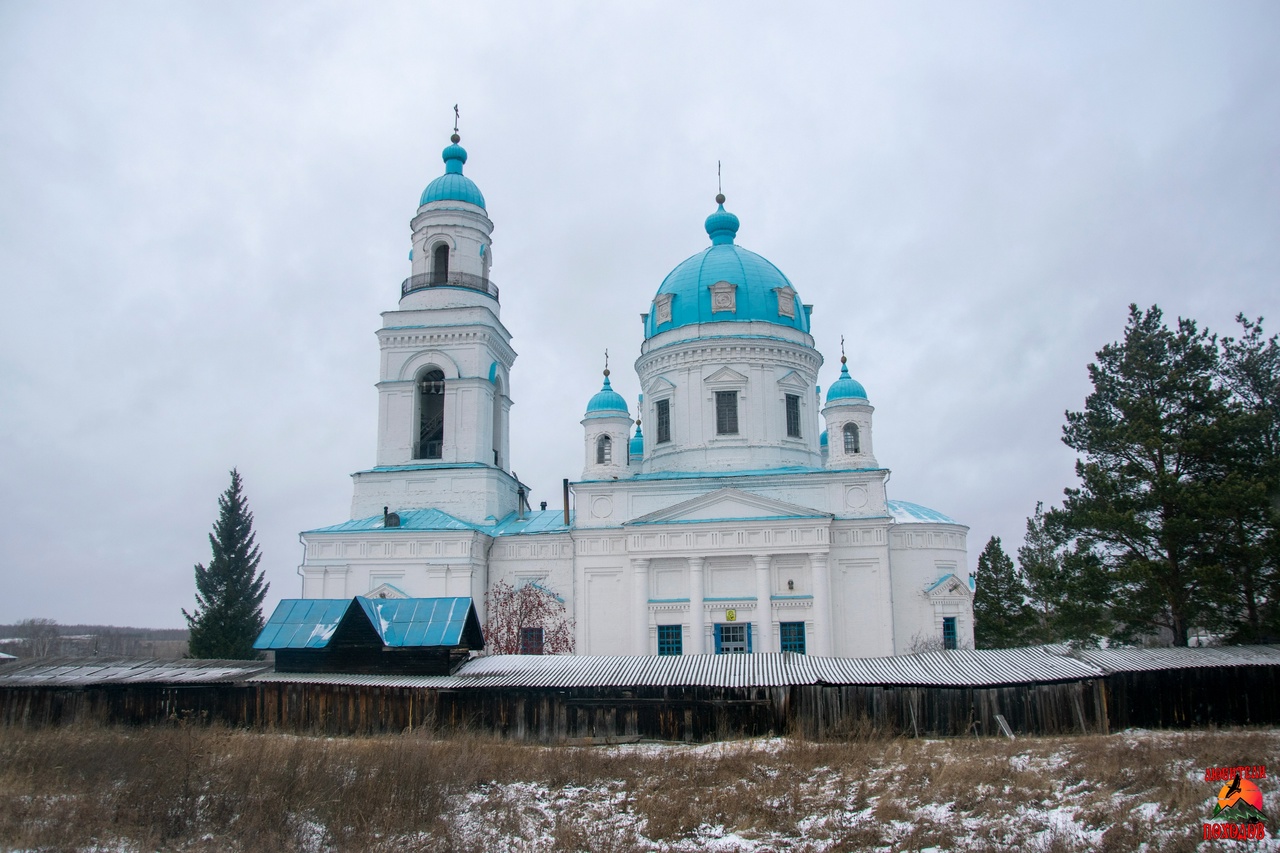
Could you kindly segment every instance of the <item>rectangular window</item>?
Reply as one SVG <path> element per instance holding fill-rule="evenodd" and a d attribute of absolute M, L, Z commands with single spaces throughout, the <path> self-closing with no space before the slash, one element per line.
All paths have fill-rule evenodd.
<path fill-rule="evenodd" d="M 670 442 L 671 438 L 670 419 L 670 400 L 659 400 L 656 403 L 657 434 L 656 443 L 663 443 Z"/>
<path fill-rule="evenodd" d="M 780 626 L 780 651 L 801 654 L 806 654 L 805 629 L 805 622 L 782 622 Z"/>
<path fill-rule="evenodd" d="M 800 406 L 800 399 L 798 395 L 793 395 L 789 394 L 785 396 L 787 436 L 797 438 L 801 437 Z"/>
<path fill-rule="evenodd" d="M 729 435 L 738 434 L 738 418 L 737 391 L 716 391 L 715 395 L 716 411 L 716 432 L 720 435 Z"/>
<path fill-rule="evenodd" d="M 682 625 L 658 625 L 657 630 L 658 652 L 659 656 L 677 656 L 682 655 Z"/>
<path fill-rule="evenodd" d="M 523 655 L 542 655 L 544 636 L 542 627 L 522 627 L 520 630 L 520 649 L 519 653 Z"/>
<path fill-rule="evenodd" d="M 745 654 L 750 652 L 749 633 L 749 625 L 743 624 L 716 624 L 716 654 Z"/>
<path fill-rule="evenodd" d="M 942 629 L 943 639 L 943 645 L 945 649 L 957 649 L 957 634 L 956 617 L 944 617 Z"/>

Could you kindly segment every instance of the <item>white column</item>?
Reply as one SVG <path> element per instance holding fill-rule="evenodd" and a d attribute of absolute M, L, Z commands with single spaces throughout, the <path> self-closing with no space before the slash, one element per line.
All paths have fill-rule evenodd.
<path fill-rule="evenodd" d="M 830 601 L 831 595 L 830 575 L 828 564 L 828 553 L 811 553 L 809 556 L 813 574 L 814 654 L 821 656 L 828 656 L 832 654 L 832 638 Z"/>
<path fill-rule="evenodd" d="M 753 555 L 756 572 L 756 616 L 752 651 L 761 653 L 776 651 L 771 634 L 772 613 L 770 594 L 770 575 L 771 556 Z"/>
<path fill-rule="evenodd" d="M 705 654 L 704 621 L 704 602 L 703 569 L 704 557 L 690 557 L 688 562 L 689 572 L 690 654 Z"/>
<path fill-rule="evenodd" d="M 631 562 L 634 584 L 633 633 L 633 654 L 651 654 L 648 646 L 649 628 L 649 588 L 648 577 L 649 559 L 632 558 Z"/>

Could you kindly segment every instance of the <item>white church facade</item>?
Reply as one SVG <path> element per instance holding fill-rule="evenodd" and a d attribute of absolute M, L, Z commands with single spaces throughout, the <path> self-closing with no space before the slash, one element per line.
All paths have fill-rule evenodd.
<path fill-rule="evenodd" d="M 562 598 L 575 624 L 575 651 L 586 654 L 685 654 L 784 652 L 860 657 L 900 654 L 924 647 L 973 647 L 973 615 L 964 526 L 936 511 L 887 497 L 888 472 L 873 455 L 873 406 L 845 363 L 824 398 L 816 385 L 823 361 L 808 330 L 810 312 L 787 277 L 766 259 L 737 245 L 738 218 L 724 209 L 724 196 L 704 224 L 711 244 L 667 275 L 643 316 L 644 341 L 636 369 L 642 394 L 635 416 L 607 378 L 594 397 L 584 392 L 582 475 L 567 487 L 572 507 L 531 510 L 510 465 L 514 352 L 491 277 L 493 227 L 480 190 L 462 171 L 467 156 L 456 134 L 443 153 L 446 170 L 425 189 L 412 222 L 412 268 L 396 309 L 382 314 L 377 464 L 355 474 L 351 521 L 303 532 L 302 596 L 308 598 L 471 596 L 484 617 L 485 592 L 495 583 L 536 583 Z"/>

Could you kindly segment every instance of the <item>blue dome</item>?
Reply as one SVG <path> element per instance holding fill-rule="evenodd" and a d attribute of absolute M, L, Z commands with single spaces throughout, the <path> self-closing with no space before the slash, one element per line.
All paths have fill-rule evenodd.
<path fill-rule="evenodd" d="M 868 399 L 864 387 L 850 376 L 846 363 L 842 363 L 841 374 L 838 380 L 829 388 L 827 399 L 828 405 L 841 400 L 860 400 L 864 401 Z"/>
<path fill-rule="evenodd" d="M 601 390 L 594 395 L 589 402 L 586 411 L 586 418 L 609 417 L 620 416 L 630 418 L 629 411 L 624 398 L 612 389 L 608 376 L 606 374 Z"/>
<path fill-rule="evenodd" d="M 643 437 L 640 424 L 637 422 L 635 433 L 631 439 L 629 445 L 629 455 L 633 458 L 641 458 L 643 455 Z"/>
<path fill-rule="evenodd" d="M 826 447 L 829 445 L 829 441 L 828 432 L 824 429 L 820 435 L 819 443 L 820 447 Z"/>
<path fill-rule="evenodd" d="M 738 217 L 725 210 L 722 202 L 704 223 L 713 245 L 678 265 L 662 282 L 645 324 L 645 338 L 676 328 L 701 323 L 763 321 L 809 332 L 808 314 L 787 277 L 767 259 L 733 243 L 740 223 Z M 711 286 L 721 282 L 734 284 L 734 311 L 713 311 Z M 670 319 L 658 320 L 658 304 L 670 295 Z M 789 287 L 790 299 L 777 291 Z M 788 301 L 779 306 L 779 296 Z"/>
<path fill-rule="evenodd" d="M 451 200 L 465 202 L 485 209 L 484 198 L 476 184 L 462 174 L 462 169 L 467 159 L 467 151 L 457 143 L 456 134 L 453 142 L 443 150 L 442 155 L 447 173 L 431 181 L 420 197 L 420 206 L 430 202 Z"/>

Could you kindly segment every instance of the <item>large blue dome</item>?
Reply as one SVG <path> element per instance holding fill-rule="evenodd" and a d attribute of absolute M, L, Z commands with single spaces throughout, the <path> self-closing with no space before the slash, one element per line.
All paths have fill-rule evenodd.
<path fill-rule="evenodd" d="M 705 228 L 712 241 L 712 246 L 680 263 L 661 283 L 645 325 L 646 338 L 671 329 L 702 323 L 762 321 L 809 332 L 809 317 L 788 278 L 766 258 L 733 243 L 739 224 L 738 217 L 724 209 L 722 197 L 718 197 L 719 208 L 706 219 Z M 732 285 L 733 310 L 713 310 L 712 286 L 725 281 Z"/>
<path fill-rule="evenodd" d="M 432 181 L 421 194 L 420 206 L 436 201 L 459 201 L 469 203 L 485 209 L 484 197 L 474 182 L 462 174 L 463 166 L 467 159 L 467 151 L 459 145 L 456 134 L 451 144 L 443 150 L 442 155 L 446 169 L 446 173 Z"/>

